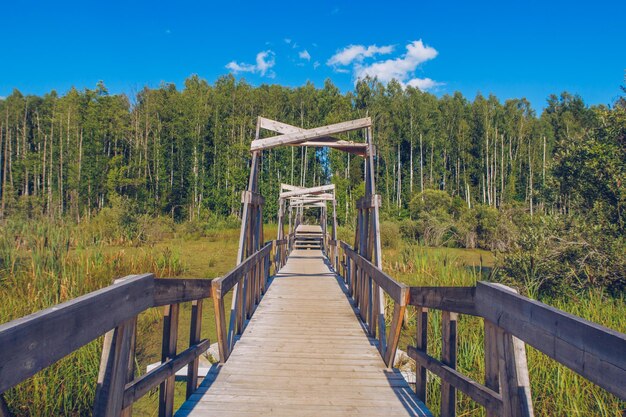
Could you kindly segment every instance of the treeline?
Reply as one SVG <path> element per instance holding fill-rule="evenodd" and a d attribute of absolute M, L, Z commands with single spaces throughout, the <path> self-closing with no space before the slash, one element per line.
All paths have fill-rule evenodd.
<path fill-rule="evenodd" d="M 245 188 L 248 174 L 249 144 L 254 137 L 256 117 L 260 115 L 307 128 L 370 115 L 373 119 L 377 150 L 376 167 L 377 187 L 388 212 L 407 217 L 413 195 L 428 189 L 442 190 L 463 200 L 468 207 L 478 204 L 499 207 L 509 204 L 523 205 L 528 212 L 566 213 L 575 210 L 600 210 L 623 231 L 624 130 L 622 105 L 617 104 L 614 109 L 586 106 L 580 97 L 566 93 L 548 98 L 547 107 L 538 116 L 526 99 L 499 101 L 496 97 L 477 95 L 471 102 L 459 93 L 438 97 L 392 81 L 386 86 L 370 78 L 359 82 L 353 91 L 343 94 L 328 79 L 320 90 L 309 83 L 297 89 L 268 84 L 255 87 L 227 75 L 211 84 L 193 75 L 180 91 L 171 83 L 152 89 L 147 87 L 133 96 L 109 94 L 104 84 L 82 91 L 72 89 L 62 96 L 53 91 L 42 96 L 23 95 L 17 90 L 0 102 L 0 155 L 1 217 L 17 213 L 58 217 L 69 216 L 79 221 L 106 207 L 114 198 L 121 197 L 139 212 L 170 215 L 177 219 L 197 219 L 209 212 L 220 216 L 239 215 L 241 191 Z M 281 148 L 264 153 L 261 186 L 267 200 L 266 217 L 274 217 L 280 182 L 309 185 L 332 181 L 338 185 L 340 222 L 352 222 L 355 199 L 362 194 L 363 160 L 340 152 L 298 148 Z M 356 134 L 344 136 L 349 140 L 363 140 Z"/>

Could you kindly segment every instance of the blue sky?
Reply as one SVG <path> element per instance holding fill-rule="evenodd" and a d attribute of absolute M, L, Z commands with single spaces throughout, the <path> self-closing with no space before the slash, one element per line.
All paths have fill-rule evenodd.
<path fill-rule="evenodd" d="M 179 87 L 190 74 L 196 74 L 212 82 L 221 75 L 231 72 L 253 84 L 272 83 L 298 87 L 309 80 L 319 87 L 327 77 L 344 91 L 351 89 L 357 76 L 369 74 L 385 79 L 395 76 L 405 84 L 415 85 L 439 95 L 460 91 L 470 99 L 479 91 L 486 95 L 492 93 L 500 98 L 527 97 L 537 109 L 544 107 L 547 94 L 565 91 L 580 94 L 588 104 L 609 104 L 619 95 L 626 68 L 626 1 L 598 1 L 579 3 L 575 1 L 411 2 L 355 2 L 325 1 L 270 3 L 266 2 L 116 1 L 49 2 L 17 0 L 3 3 L 0 31 L 0 96 L 7 96 L 15 87 L 24 93 L 42 94 L 53 89 L 63 93 L 72 86 L 93 88 L 102 79 L 111 92 L 133 93 L 146 85 L 156 87 L 163 81 L 176 83 Z"/>

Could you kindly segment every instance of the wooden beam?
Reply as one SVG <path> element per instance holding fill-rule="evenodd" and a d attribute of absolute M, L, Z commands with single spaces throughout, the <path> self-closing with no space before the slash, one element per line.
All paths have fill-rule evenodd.
<path fill-rule="evenodd" d="M 160 278 L 154 280 L 154 307 L 203 299 L 211 297 L 211 286 L 212 280 L 206 279 L 161 278 Z"/>
<path fill-rule="evenodd" d="M 376 195 L 361 197 L 357 202 L 357 208 L 360 209 L 367 209 L 381 206 L 381 196 L 378 194 L 374 194 Z"/>
<path fill-rule="evenodd" d="M 164 311 L 161 361 L 163 363 L 176 357 L 177 347 L 179 308 L 179 304 L 174 304 L 165 306 Z M 159 396 L 159 417 L 172 417 L 173 413 L 175 389 L 175 376 L 172 375 L 162 381 L 160 385 Z"/>
<path fill-rule="evenodd" d="M 306 129 L 298 127 L 285 123 L 262 117 L 258 117 L 258 122 L 261 128 L 272 131 L 277 133 L 284 134 L 299 133 L 306 132 Z M 325 137 L 317 139 L 320 140 L 332 142 L 335 141 L 339 141 L 339 139 L 332 137 Z"/>
<path fill-rule="evenodd" d="M 304 188 L 297 190 L 280 193 L 279 198 L 287 198 L 309 194 L 322 194 L 328 191 L 335 190 L 335 184 L 330 184 L 326 185 L 318 186 L 314 187 Z"/>
<path fill-rule="evenodd" d="M 476 311 L 475 296 L 476 287 L 410 287 L 410 305 L 449 311 L 457 313 L 473 315 L 479 315 Z"/>
<path fill-rule="evenodd" d="M 392 278 L 356 252 L 348 245 L 343 241 L 339 243 L 348 257 L 353 260 L 360 270 L 365 271 L 396 303 L 405 304 L 408 300 L 408 292 L 404 291 L 409 288 L 405 285 L 396 281 Z"/>
<path fill-rule="evenodd" d="M 124 408 L 131 405 L 151 390 L 159 385 L 163 381 L 175 375 L 177 371 L 181 369 L 186 365 L 198 357 L 208 349 L 210 345 L 209 340 L 205 339 L 190 347 L 173 358 L 167 360 L 158 366 L 129 384 L 124 391 L 123 400 Z"/>
<path fill-rule="evenodd" d="M 201 343 L 202 318 L 203 306 L 202 300 L 193 300 L 191 308 L 190 332 L 189 343 L 189 349 L 193 348 Z M 188 363 L 187 375 L 186 398 L 187 400 L 198 387 L 198 379 L 199 359 L 196 355 L 193 360 Z M 208 339 L 205 343 L 209 344 Z"/>
<path fill-rule="evenodd" d="M 295 132 L 263 139 L 257 139 L 251 142 L 251 151 L 256 151 L 302 142 L 308 141 L 340 133 L 347 132 L 364 128 L 371 126 L 371 120 L 368 116 L 367 118 L 359 119 L 315 128 L 300 132 Z"/>
<path fill-rule="evenodd" d="M 249 191 L 243 191 L 242 193 L 241 202 L 244 204 L 248 203 L 254 206 L 263 206 L 265 202 L 265 198 L 260 194 L 255 192 Z"/>
<path fill-rule="evenodd" d="M 442 363 L 452 369 L 456 369 L 457 363 L 457 313 L 453 313 L 443 310 L 442 315 Z M 442 378 L 441 391 L 441 396 L 440 413 L 441 417 L 456 417 L 456 390 L 454 386 Z"/>
<path fill-rule="evenodd" d="M 499 327 L 530 345 L 620 398 L 626 401 L 626 335 L 580 318 L 534 300 L 529 299 L 492 283 L 478 282 L 476 292 L 476 307 L 479 314 Z"/>
<path fill-rule="evenodd" d="M 129 378 L 129 364 L 133 357 L 132 344 L 136 329 L 137 318 L 133 317 L 115 328 L 105 335 L 97 384 L 93 410 L 93 417 L 120 417 L 123 409 L 124 388 Z"/>
<path fill-rule="evenodd" d="M 145 274 L 128 277 L 125 281 L 85 295 L 75 299 L 10 322 L 0 325 L 0 394 L 43 369 L 152 306 L 154 274 Z"/>
<path fill-rule="evenodd" d="M 477 382 L 469 378 L 452 368 L 410 345 L 407 352 L 409 357 L 415 360 L 418 365 L 424 367 L 450 384 L 463 392 L 479 404 L 483 406 L 488 410 L 492 410 L 496 415 L 501 416 L 502 404 L 502 399 L 500 395 L 492 390 L 483 386 Z"/>

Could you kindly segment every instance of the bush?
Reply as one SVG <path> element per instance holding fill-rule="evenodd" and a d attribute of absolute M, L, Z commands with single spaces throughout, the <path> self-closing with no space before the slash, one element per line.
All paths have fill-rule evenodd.
<path fill-rule="evenodd" d="M 588 224 L 579 218 L 555 216 L 543 216 L 522 227 L 514 248 L 509 252 L 503 254 L 498 261 L 500 272 L 504 277 L 516 280 L 524 285 L 531 296 L 542 294 L 554 295 L 596 287 L 605 288 L 614 295 L 623 294 L 626 289 L 626 261 L 623 255 L 626 245 L 624 238 L 614 239 L 598 231 L 592 224 Z"/>
<path fill-rule="evenodd" d="M 389 221 L 385 221 L 380 223 L 380 232 L 381 244 L 383 248 L 396 248 L 399 240 L 401 238 L 399 225 L 394 222 Z"/>

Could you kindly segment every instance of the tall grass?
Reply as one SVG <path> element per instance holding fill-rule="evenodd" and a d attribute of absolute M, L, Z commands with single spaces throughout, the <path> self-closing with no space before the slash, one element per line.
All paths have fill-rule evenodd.
<path fill-rule="evenodd" d="M 621 416 L 626 404 L 533 348 L 527 347 L 528 362 L 535 412 L 535 416 L 590 416 L 613 417 Z M 484 278 L 478 269 L 468 267 L 456 257 L 443 251 L 434 252 L 418 246 L 404 244 L 396 251 L 387 251 L 384 260 L 385 271 L 404 283 L 414 286 L 470 286 Z M 626 301 L 622 298 L 612 298 L 598 289 L 579 294 L 575 297 L 542 299 L 540 301 L 578 316 L 621 332 L 626 332 Z M 461 315 L 458 322 L 458 369 L 480 383 L 484 383 L 484 333 L 482 319 Z M 441 356 L 441 312 L 431 310 L 429 317 L 429 354 L 436 357 Z M 483 409 L 466 396 L 459 394 L 458 416 L 485 416 Z M 429 373 L 428 394 L 428 407 L 438 414 L 440 397 L 439 391 L 440 379 Z M 408 314 L 409 320 L 402 334 L 400 348 L 405 349 L 408 344 L 415 345 L 416 335 L 415 311 L 411 309 Z"/>
<path fill-rule="evenodd" d="M 106 286 L 115 278 L 140 272 L 153 272 L 162 276 L 175 276 L 184 272 L 185 266 L 176 252 L 167 248 L 159 250 L 147 249 L 128 257 L 124 248 L 109 250 L 101 242 L 88 246 L 79 243 L 88 240 L 82 226 L 59 222 L 36 222 L 6 221 L 0 231 L 0 323 L 4 323 Z M 89 415 L 93 404 L 102 340 L 97 340 L 80 349 L 6 393 L 7 402 L 17 416 L 76 416 Z M 149 326 L 158 320 L 158 316 L 146 314 L 140 317 L 140 328 Z"/>

